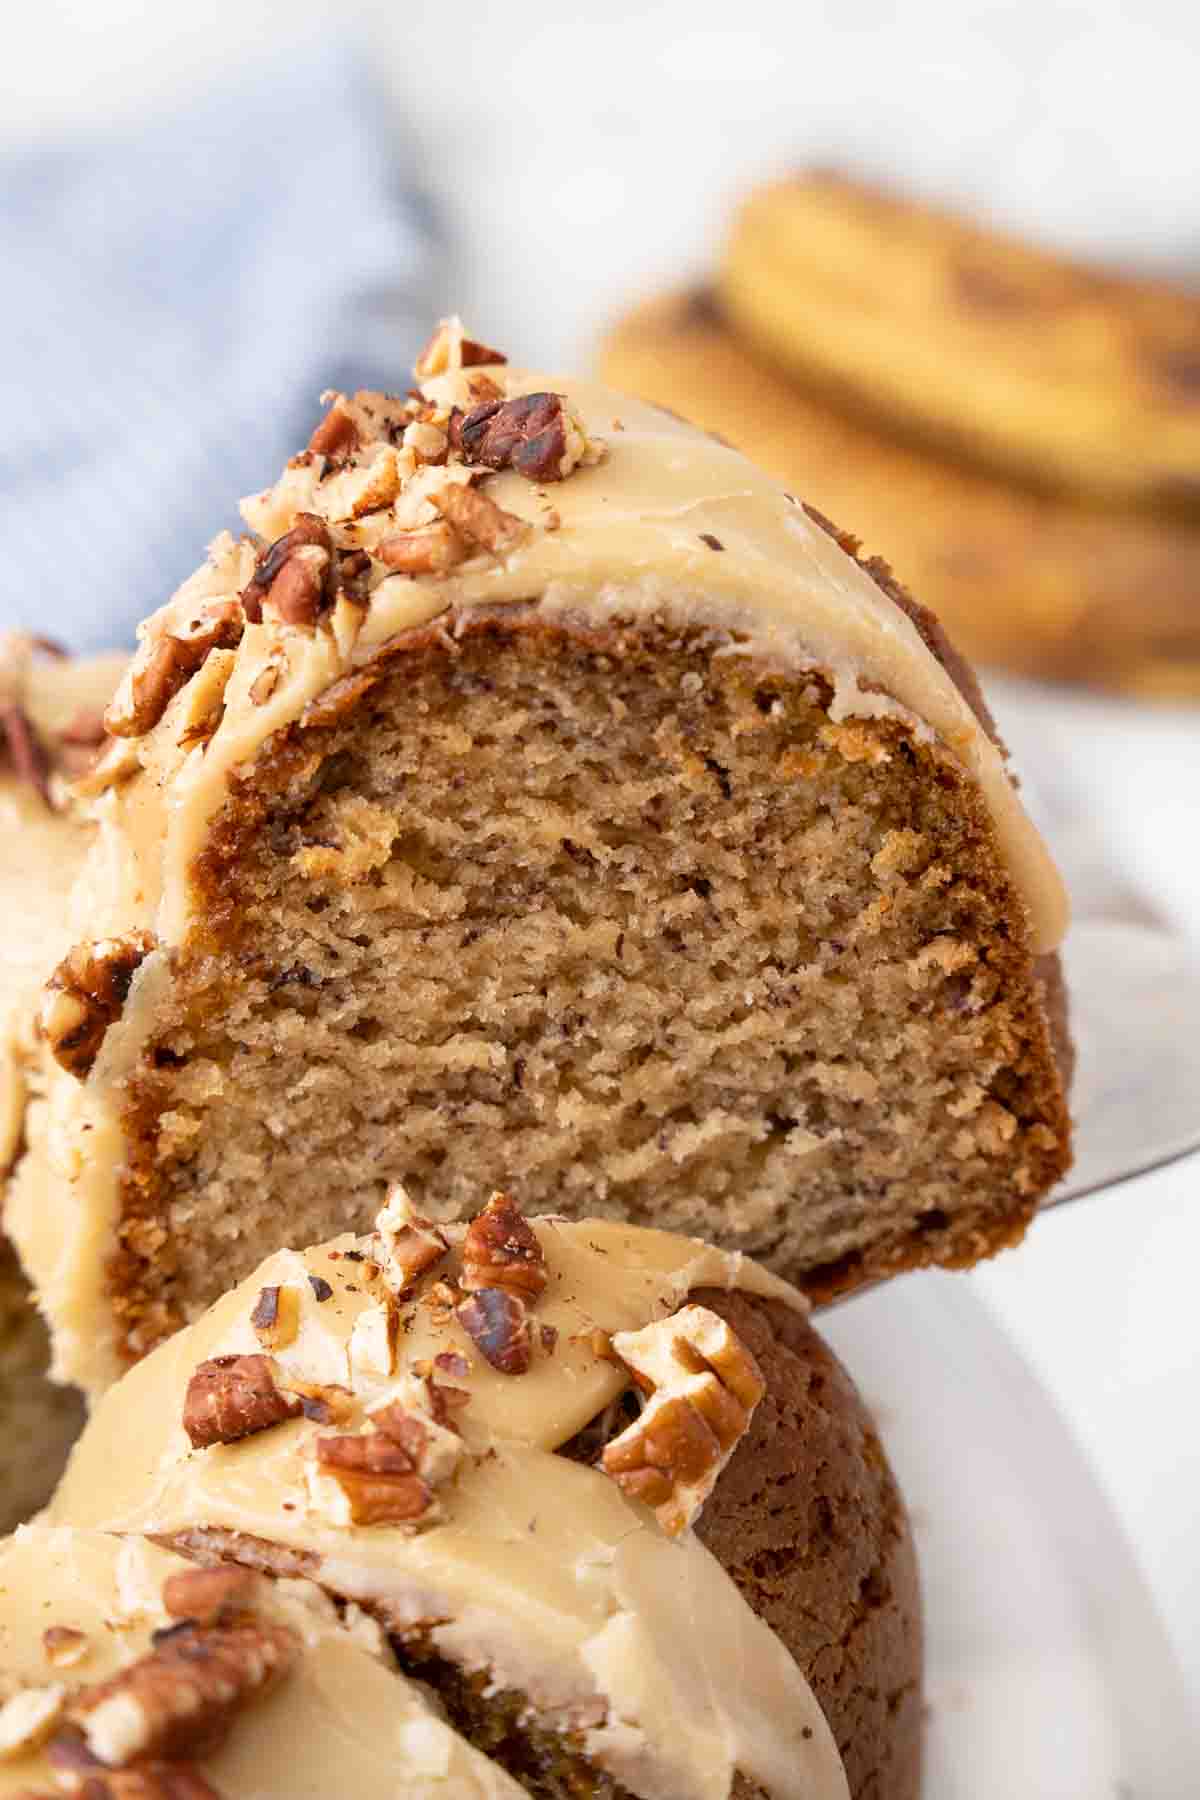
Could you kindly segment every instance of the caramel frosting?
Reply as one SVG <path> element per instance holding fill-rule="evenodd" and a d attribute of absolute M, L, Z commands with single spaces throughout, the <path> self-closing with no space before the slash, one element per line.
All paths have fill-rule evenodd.
<path fill-rule="evenodd" d="M 330 1592 L 360 1605 L 394 1632 L 422 1631 L 438 1654 L 527 1696 L 540 1722 L 571 1732 L 597 1767 L 646 1800 L 725 1800 L 738 1770 L 779 1800 L 822 1800 L 848 1791 L 834 1740 L 797 1664 L 690 1529 L 673 1538 L 601 1468 L 557 1453 L 631 1385 L 608 1346 L 611 1334 L 669 1321 L 696 1287 L 735 1287 L 807 1308 L 795 1290 L 746 1259 L 682 1237 L 605 1221 L 530 1220 L 545 1274 L 545 1289 L 528 1304 L 532 1356 L 526 1373 L 504 1374 L 461 1321 L 465 1227 L 440 1228 L 449 1247 L 396 1302 L 394 1266 L 380 1237 L 341 1237 L 310 1251 L 279 1251 L 205 1315 L 134 1367 L 99 1403 L 46 1518 L 58 1524 L 228 1548 L 242 1538 L 304 1557 L 306 1573 Z M 434 1429 L 426 1463 L 427 1504 L 410 1517 L 355 1524 L 317 1447 L 333 1433 L 362 1442 L 391 1406 L 412 1409 L 429 1384 L 451 1390 L 453 1429 Z M 261 1357 L 268 1342 L 278 1419 L 233 1442 L 209 1442 L 194 1410 L 195 1383 L 232 1366 L 214 1359 Z M 394 1351 L 376 1321 L 399 1307 Z M 293 1416 L 296 1394 L 319 1416 Z"/>
<path fill-rule="evenodd" d="M 387 1800 L 444 1795 L 450 1800 L 518 1800 L 524 1790 L 443 1721 L 423 1691 L 398 1670 L 380 1628 L 352 1607 L 344 1620 L 322 1589 L 300 1578 L 265 1584 L 255 1612 L 296 1634 L 301 1649 L 295 1665 L 273 1690 L 240 1711 L 224 1744 L 196 1764 L 212 1792 L 257 1800 L 324 1800 L 338 1793 Z M 51 1708 L 78 1689 L 117 1675 L 152 1649 L 153 1633 L 173 1623 L 161 1599 L 164 1582 L 193 1565 L 143 1539 L 38 1524 L 20 1528 L 0 1551 L 0 1702 L 27 1695 Z M 45 1749 L 36 1743 L 0 1757 L 0 1796 L 59 1791 Z M 47 1631 L 70 1635 L 71 1654 L 61 1666 L 48 1649 Z"/>
<path fill-rule="evenodd" d="M 129 658 L 116 654 L 84 659 L 38 656 L 29 639 L 0 633 L 0 709 L 15 708 L 23 716 L 47 763 L 45 792 L 14 767 L 12 756 L 0 755 L 0 831 L 7 849 L 0 861 L 0 1153 L 0 1177 L 10 1167 L 19 1142 L 26 1098 L 25 1067 L 30 1051 L 28 1027 L 36 995 L 51 968 L 71 945 L 68 899 L 95 829 L 67 804 L 61 765 L 61 734 L 77 732 L 86 737 L 88 722 L 98 722 Z"/>
<path fill-rule="evenodd" d="M 141 630 L 142 652 L 113 703 L 128 754 L 108 785 L 93 782 L 99 837 L 80 882 L 81 935 L 121 937 L 146 931 L 156 940 L 85 1084 L 64 1073 L 52 1082 L 44 1152 L 27 1161 L 10 1209 L 11 1228 L 55 1330 L 55 1374 L 100 1391 L 121 1369 L 104 1271 L 116 1239 L 124 1142 L 119 1120 L 122 1086 L 154 1029 L 157 997 L 168 991 L 172 958 L 203 943 L 204 907 L 192 874 L 236 774 L 244 774 L 275 733 L 317 717 L 328 691 L 403 646 L 405 635 L 438 621 L 450 636 L 477 610 L 518 604 L 582 622 L 652 620 L 705 629 L 722 655 L 753 657 L 774 668 L 821 671 L 833 686 L 832 717 L 893 716 L 943 747 L 979 786 L 1037 953 L 1052 949 L 1066 929 L 1066 893 L 1047 850 L 1022 808 L 995 744 L 910 620 L 795 500 L 734 451 L 672 416 L 588 382 L 568 382 L 554 464 L 541 460 L 536 480 L 508 465 L 491 472 L 446 452 L 457 409 L 475 409 L 482 394 L 504 403 L 564 387 L 556 377 L 494 365 L 457 368 L 470 346 L 455 326 L 411 404 L 377 395 L 337 396 L 309 451 L 294 459 L 275 486 L 242 502 L 257 542 L 218 537 L 205 564 Z M 328 557 L 361 564 L 323 615 L 307 606 Z M 163 684 L 157 659 L 168 636 L 191 679 Z M 489 515 L 459 531 L 464 497 Z M 276 564 L 280 538 L 297 532 L 290 563 Z M 287 603 L 262 583 L 282 566 Z M 407 572 L 425 556 L 430 573 Z"/>

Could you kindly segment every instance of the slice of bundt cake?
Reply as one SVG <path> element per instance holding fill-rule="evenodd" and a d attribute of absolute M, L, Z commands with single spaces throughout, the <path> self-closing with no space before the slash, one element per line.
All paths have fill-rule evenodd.
<path fill-rule="evenodd" d="M 1059 877 L 1013 790 L 976 686 L 929 616 L 889 576 L 730 449 L 668 416 L 592 386 L 518 373 L 450 327 L 433 340 L 410 396 L 340 395 L 276 486 L 243 503 L 253 539 L 219 538 L 202 570 L 141 631 L 141 648 L 107 716 L 130 754 L 93 778 L 102 836 L 83 880 L 89 930 L 51 980 L 41 1017 L 57 1063 L 48 1139 L 18 1180 L 12 1225 L 57 1330 L 60 1371 L 100 1386 L 287 1235 L 295 1243 L 368 1222 L 389 1175 L 400 1174 L 430 1214 L 454 1216 L 483 1185 L 518 1183 L 530 1208 L 658 1223 L 749 1250 L 819 1297 L 921 1262 L 965 1263 L 1014 1240 L 1070 1159 L 1052 953 L 1066 920 Z"/>

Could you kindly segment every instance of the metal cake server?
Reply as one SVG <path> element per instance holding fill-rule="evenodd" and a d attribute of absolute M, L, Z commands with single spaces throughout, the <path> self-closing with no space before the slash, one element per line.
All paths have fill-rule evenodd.
<path fill-rule="evenodd" d="M 1079 1198 L 1200 1149 L 1200 961 L 1186 938 L 1166 927 L 1140 919 L 1087 915 L 1072 926 L 1063 951 L 1077 1061 L 1071 1099 L 1076 1126 L 1074 1167 L 1044 1200 L 1048 1206 Z"/>
<path fill-rule="evenodd" d="M 1070 1100 L 1076 1125 L 1074 1167 L 1043 1203 L 1048 1207 L 1096 1192 L 1200 1149 L 1200 943 L 1181 930 L 1142 882 L 1126 871 L 1095 802 L 1095 786 L 1082 781 L 1074 760 L 1106 756 L 1088 727 L 1097 721 L 1111 731 L 1113 712 L 1106 702 L 1067 698 L 1051 689 L 1004 682 L 1000 686 L 1002 726 L 1022 765 L 1023 796 L 1054 851 L 1072 897 L 1074 920 L 1062 951 L 1077 1060 Z M 1127 744 L 1138 744 L 1139 709 L 1127 708 L 1117 716 Z M 1196 838 L 1200 807 L 1194 818 L 1180 817 L 1180 835 Z"/>

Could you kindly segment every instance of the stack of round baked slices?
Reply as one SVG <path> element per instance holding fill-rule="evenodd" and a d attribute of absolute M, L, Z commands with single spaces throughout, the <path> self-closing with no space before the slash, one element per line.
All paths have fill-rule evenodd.
<path fill-rule="evenodd" d="M 706 285 L 644 298 L 609 329 L 600 354 L 605 378 L 721 433 L 781 480 L 891 559 L 973 659 L 1028 677 L 1108 688 L 1144 699 L 1191 700 L 1200 695 L 1200 298 L 1167 281 L 1096 268 L 918 200 L 843 175 L 810 170 L 755 189 L 737 208 Z"/>

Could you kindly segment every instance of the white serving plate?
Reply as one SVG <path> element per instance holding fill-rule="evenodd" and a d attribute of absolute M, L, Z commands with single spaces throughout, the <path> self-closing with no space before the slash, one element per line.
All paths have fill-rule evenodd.
<path fill-rule="evenodd" d="M 1200 1794 L 1200 1742 L 1173 1654 L 1128 1546 L 1093 1474 L 1042 1386 L 976 1294 L 960 1277 L 931 1273 L 903 1278 L 828 1311 L 820 1327 L 852 1373 L 876 1416 L 912 1513 L 922 1568 L 927 1624 L 927 1738 L 924 1800 L 1195 1800 Z"/>

